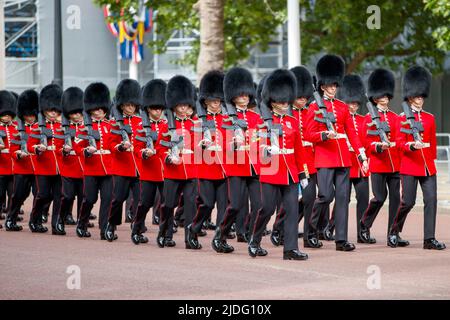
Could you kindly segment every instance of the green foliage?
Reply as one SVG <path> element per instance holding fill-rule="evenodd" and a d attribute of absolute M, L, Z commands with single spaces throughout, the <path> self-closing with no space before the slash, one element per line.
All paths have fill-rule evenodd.
<path fill-rule="evenodd" d="M 417 62 L 421 62 L 433 71 L 441 71 L 446 52 L 449 45 L 449 10 L 450 2 L 446 0 L 328 0 L 299 0 L 305 17 L 301 22 L 302 36 L 302 57 L 305 63 L 313 56 L 324 51 L 342 55 L 349 67 L 348 71 L 361 70 L 365 65 L 373 63 L 397 70 Z M 286 0 L 225 0 L 225 68 L 234 65 L 248 58 L 252 49 L 256 46 L 265 51 L 276 33 L 277 27 L 286 21 Z M 181 29 L 197 38 L 190 53 L 179 62 L 195 66 L 199 50 L 199 41 L 198 36 L 199 22 L 198 13 L 192 8 L 197 0 L 151 0 L 150 5 L 159 12 L 156 17 L 158 37 L 158 41 L 149 43 L 156 52 L 163 53 L 167 42 L 174 30 Z M 371 13 L 367 13 L 367 8 L 371 5 L 378 5 L 381 10 L 381 29 L 368 30 L 366 23 Z M 140 0 L 121 0 L 120 5 L 114 0 L 93 0 L 98 5 L 111 4 L 113 12 L 120 12 L 120 7 L 129 8 L 138 4 Z M 129 19 L 133 16 L 129 10 L 125 10 L 124 18 Z"/>

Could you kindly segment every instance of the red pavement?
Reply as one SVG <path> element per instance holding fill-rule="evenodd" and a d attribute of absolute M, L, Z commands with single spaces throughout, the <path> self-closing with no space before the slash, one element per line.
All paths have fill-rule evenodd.
<path fill-rule="evenodd" d="M 212 231 L 204 238 L 199 238 L 204 248 L 200 251 L 184 250 L 183 229 L 174 235 L 178 247 L 159 249 L 155 242 L 157 228 L 148 222 L 150 243 L 137 246 L 131 243 L 129 224 L 124 224 L 118 228 L 119 240 L 112 243 L 100 241 L 98 229 L 90 229 L 94 236 L 90 239 L 77 239 L 74 227 L 67 227 L 67 237 L 33 234 L 27 228 L 28 216 L 22 224 L 27 227 L 21 233 L 8 233 L 0 229 L 0 299 L 258 299 L 450 299 L 450 249 L 438 252 L 422 250 L 423 217 L 420 206 L 408 218 L 402 237 L 411 241 L 411 247 L 392 249 L 385 245 L 387 212 L 383 209 L 371 232 L 379 242 L 375 245 L 357 245 L 357 251 L 348 253 L 334 251 L 334 243 L 326 242 L 324 248 L 317 250 L 305 249 L 311 259 L 307 261 L 282 261 L 282 248 L 273 247 L 268 237 L 264 237 L 262 245 L 270 252 L 267 257 L 253 259 L 248 256 L 246 245 L 230 240 L 236 251 L 230 255 L 216 254 L 210 246 Z M 441 209 L 438 216 L 437 237 L 450 247 L 450 211 Z M 70 274 L 66 273 L 68 266 L 79 266 L 81 274 L 81 290 L 71 290 L 66 286 Z M 354 208 L 352 204 L 349 231 L 351 241 L 356 241 Z M 380 271 L 379 281 L 372 282 L 373 273 L 371 265 Z M 368 289 L 368 283 L 379 284 L 379 289 Z M 26 207 L 28 213 L 30 206 L 29 201 Z"/>

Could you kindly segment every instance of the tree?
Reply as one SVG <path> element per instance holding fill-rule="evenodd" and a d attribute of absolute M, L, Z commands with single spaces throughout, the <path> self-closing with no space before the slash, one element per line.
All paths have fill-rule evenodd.
<path fill-rule="evenodd" d="M 441 71 L 448 44 L 448 0 L 377 0 L 361 0 L 357 1 L 345 0 L 300 0 L 304 18 L 301 22 L 302 36 L 302 55 L 303 63 L 307 63 L 319 53 L 328 52 L 341 55 L 347 63 L 347 73 L 361 71 L 365 67 L 372 68 L 374 64 L 397 70 L 417 62 L 422 63 L 433 71 Z M 245 61 L 250 55 L 251 50 L 256 46 L 264 52 L 277 32 L 277 27 L 286 22 L 286 0 L 262 0 L 256 1 L 236 0 L 187 0 L 181 1 L 153 0 L 148 3 L 158 12 L 156 19 L 157 25 L 158 40 L 150 43 L 159 54 L 165 51 L 167 41 L 174 30 L 183 29 L 187 32 L 200 33 L 193 45 L 193 49 L 179 63 L 196 66 L 202 75 L 205 70 L 223 67 L 227 68 Z M 224 55 L 220 51 L 221 42 L 209 43 L 203 40 L 205 29 L 200 27 L 201 3 L 216 6 L 219 16 L 222 6 L 224 11 L 223 25 Z M 367 20 L 370 15 L 366 9 L 375 2 L 380 9 L 381 17 L 380 29 L 370 30 L 367 26 Z M 123 0 L 119 3 L 115 0 L 93 0 L 99 5 L 111 4 L 113 11 L 120 12 L 121 7 L 126 8 L 137 5 L 140 0 Z M 213 38 L 220 38 L 220 29 L 214 29 Z M 133 15 L 129 10 L 124 10 L 124 16 L 129 19 Z M 216 19 L 217 26 L 221 27 L 220 19 Z M 194 6 L 200 8 L 200 12 L 194 9 Z M 211 59 L 208 54 L 214 55 Z"/>

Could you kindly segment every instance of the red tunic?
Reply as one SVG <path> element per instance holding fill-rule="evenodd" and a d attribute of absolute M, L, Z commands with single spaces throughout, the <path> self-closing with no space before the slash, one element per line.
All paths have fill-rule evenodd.
<path fill-rule="evenodd" d="M 119 151 L 118 147 L 122 140 L 121 135 L 114 134 L 110 133 L 110 139 L 112 155 L 112 174 L 115 175 L 129 177 L 138 177 L 140 170 L 140 163 L 137 162 L 133 151 L 133 147 L 128 151 Z M 137 131 L 141 129 L 141 125 L 142 121 L 140 117 L 136 116 L 126 117 L 124 115 L 124 125 L 130 125 L 132 132 L 131 134 L 128 134 L 130 142 L 133 146 L 135 137 L 138 133 Z M 118 130 L 118 127 L 114 126 L 115 121 L 111 121 L 111 130 Z"/>
<path fill-rule="evenodd" d="M 20 150 L 20 145 L 11 144 L 11 151 L 13 163 L 13 174 L 22 175 L 33 175 L 34 173 L 32 159 L 35 156 L 29 155 L 23 158 L 19 158 L 17 154 Z M 31 134 L 31 130 L 32 124 L 24 123 L 25 131 L 28 136 Z M 15 136 L 14 140 L 20 141 L 20 136 Z"/>
<path fill-rule="evenodd" d="M 370 113 L 366 115 L 364 123 L 365 146 L 368 151 L 369 164 L 370 172 L 375 173 L 388 173 L 399 172 L 400 168 L 400 152 L 396 144 L 398 127 L 399 125 L 399 118 L 397 114 L 389 110 L 385 112 L 380 110 L 379 109 L 380 121 L 386 121 L 390 128 L 390 132 L 386 135 L 393 146 L 383 152 L 379 147 L 377 150 L 377 144 L 382 142 L 378 135 L 368 135 L 368 130 L 376 130 L 375 125 L 368 126 L 373 122 Z"/>
<path fill-rule="evenodd" d="M 33 159 L 34 171 L 35 175 L 46 175 L 50 176 L 55 175 L 59 175 L 62 161 L 62 149 L 64 141 L 59 139 L 49 138 L 47 142 L 48 143 L 47 150 L 40 154 L 36 154 L 35 150 L 35 146 L 40 145 L 40 140 L 36 138 L 30 136 L 28 140 L 28 149 L 30 153 L 35 153 L 36 155 Z M 53 135 L 60 135 L 61 123 L 59 122 L 53 122 L 47 121 L 46 127 L 51 130 Z M 31 128 L 32 134 L 39 135 L 39 127 L 36 122 Z"/>
<path fill-rule="evenodd" d="M 299 183 L 299 173 L 307 171 L 307 165 L 303 157 L 304 154 L 301 140 L 298 121 L 293 117 L 286 115 L 281 116 L 273 114 L 273 125 L 281 124 L 283 132 L 283 135 L 278 137 L 278 143 L 280 151 L 280 154 L 274 154 L 269 157 L 269 161 L 262 160 L 260 178 L 260 182 L 277 185 L 289 185 L 290 177 L 294 183 Z M 270 144 L 268 140 L 266 144 Z"/>
<path fill-rule="evenodd" d="M 401 159 L 400 174 L 416 176 L 421 176 L 434 175 L 437 173 L 435 162 L 437 158 L 436 129 L 435 119 L 433 115 L 425 111 L 415 112 L 414 110 L 415 120 L 423 123 L 424 130 L 421 134 L 423 142 L 430 145 L 428 147 L 418 150 L 411 150 L 411 144 L 414 140 L 411 134 L 402 133 L 399 130 L 397 142 L 398 146 L 403 152 Z M 399 119 L 400 123 L 399 129 L 404 128 L 408 129 L 411 127 L 407 124 L 401 124 L 406 121 L 405 115 L 401 114 Z"/>
<path fill-rule="evenodd" d="M 308 166 L 309 174 L 315 174 L 317 171 L 315 167 L 315 153 L 313 144 L 310 142 L 305 140 L 306 123 L 308 111 L 308 107 L 304 107 L 300 110 L 294 106 L 293 109 L 293 114 L 294 118 L 296 118 L 299 123 L 300 136 L 301 138 L 303 149 L 303 157 Z"/>
<path fill-rule="evenodd" d="M 83 170 L 82 163 L 80 157 L 80 151 L 77 147 L 75 149 L 76 143 L 73 141 L 77 139 L 72 139 L 72 144 L 73 150 L 67 155 L 63 155 L 61 163 L 61 176 L 69 178 L 75 178 L 79 179 L 83 178 Z M 71 123 L 70 128 L 75 130 L 76 136 L 80 134 L 79 128 L 80 130 L 83 126 L 79 124 Z"/>
<path fill-rule="evenodd" d="M 0 131 L 4 132 L 6 136 L 2 138 L 4 146 L 4 150 L 0 150 L 0 175 L 13 175 L 13 163 L 11 154 L 11 146 L 10 141 L 15 139 L 15 135 L 17 132 L 17 123 L 13 122 L 6 124 L 0 121 Z"/>
<path fill-rule="evenodd" d="M 349 143 L 348 142 L 349 151 L 350 149 L 352 165 L 350 171 L 350 178 L 358 178 L 367 177 L 371 174 L 363 172 L 361 163 L 358 159 L 358 157 Z M 351 114 L 351 116 L 354 128 L 362 144 L 365 145 L 365 135 L 364 131 L 365 117 L 358 114 Z"/>
<path fill-rule="evenodd" d="M 156 154 L 145 160 L 141 151 L 146 148 L 146 144 L 143 142 L 136 139 L 134 147 L 135 156 L 141 167 L 140 176 L 140 181 L 145 181 L 164 182 L 164 165 L 163 167 L 164 150 L 160 143 L 162 136 L 162 132 L 167 132 L 167 120 L 160 120 L 156 121 L 150 120 L 151 126 L 151 130 L 154 131 L 158 134 L 158 138 L 156 142 L 154 142 L 154 147 Z M 141 133 L 140 136 L 144 136 Z"/>
<path fill-rule="evenodd" d="M 324 132 L 328 130 L 326 124 L 315 120 L 315 117 L 323 117 L 315 114 L 319 109 L 315 101 L 310 105 L 307 118 L 307 130 L 305 133 L 305 139 L 312 142 L 315 147 L 315 168 L 328 168 L 351 167 L 351 155 L 347 143 L 347 137 L 358 157 L 364 149 L 354 128 L 350 113 L 346 104 L 338 99 L 330 100 L 324 97 L 324 102 L 328 112 L 333 112 L 336 119 L 334 126 L 335 130 L 338 135 L 338 139 L 326 139 Z"/>
<path fill-rule="evenodd" d="M 235 151 L 231 142 L 234 134 L 233 130 L 226 130 L 226 151 L 224 168 L 227 176 L 234 176 L 247 177 L 252 176 L 252 168 L 259 176 L 260 169 L 258 143 L 257 133 L 259 125 L 263 124 L 263 120 L 261 119 L 260 115 L 250 110 L 243 110 L 237 109 L 238 119 L 244 120 L 247 124 L 247 129 L 245 132 L 245 143 L 241 146 L 239 150 Z"/>

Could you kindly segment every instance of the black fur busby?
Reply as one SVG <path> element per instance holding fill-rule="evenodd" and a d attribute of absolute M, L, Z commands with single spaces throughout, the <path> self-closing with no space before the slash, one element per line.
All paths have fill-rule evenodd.
<path fill-rule="evenodd" d="M 405 74 L 403 80 L 403 96 L 405 100 L 410 97 L 420 97 L 427 98 L 429 95 L 431 85 L 432 75 L 428 70 L 423 67 L 419 66 L 414 66 L 409 68 Z"/>
<path fill-rule="evenodd" d="M 23 120 L 24 115 L 25 116 L 29 116 L 33 115 L 37 117 L 37 115 L 39 111 L 39 94 L 34 90 L 26 90 L 19 96 L 17 104 L 17 114 L 19 118 Z"/>
<path fill-rule="evenodd" d="M 347 103 L 356 102 L 361 105 L 366 102 L 366 92 L 364 84 L 360 76 L 352 74 L 350 75 L 346 75 L 343 80 L 342 85 L 339 89 L 337 93 L 337 98 Z"/>
<path fill-rule="evenodd" d="M 201 102 L 207 99 L 219 99 L 224 102 L 223 82 L 224 80 L 224 74 L 220 71 L 210 71 L 204 75 L 200 83 L 199 90 L 199 98 Z"/>
<path fill-rule="evenodd" d="M 6 115 L 10 115 L 14 117 L 16 114 L 16 103 L 14 95 L 10 92 L 5 90 L 1 90 L 0 93 L 0 116 Z"/>
<path fill-rule="evenodd" d="M 324 85 L 333 84 L 341 85 L 345 72 L 345 63 L 342 57 L 336 55 L 328 54 L 319 59 L 316 67 L 316 71 L 318 80 L 318 86 Z"/>
<path fill-rule="evenodd" d="M 62 98 L 62 102 L 61 102 L 64 114 L 67 118 L 72 113 L 82 112 L 84 108 L 83 105 L 83 92 L 80 88 L 76 87 L 70 87 L 64 91 Z"/>
<path fill-rule="evenodd" d="M 248 95 L 251 101 L 256 95 L 253 80 L 252 74 L 247 70 L 243 68 L 239 67 L 234 67 L 229 70 L 226 74 L 224 80 L 224 87 L 225 101 L 231 104 L 233 99 L 241 95 Z"/>
<path fill-rule="evenodd" d="M 166 82 L 160 79 L 153 79 L 146 84 L 143 89 L 143 106 L 146 108 L 165 108 L 166 104 L 165 95 L 167 86 Z"/>
<path fill-rule="evenodd" d="M 270 74 L 265 81 L 263 87 L 261 97 L 263 102 L 264 102 L 270 107 L 270 102 L 284 102 L 293 103 L 297 96 L 296 92 L 297 86 L 297 82 L 295 76 L 291 71 L 282 69 L 277 69 Z"/>
<path fill-rule="evenodd" d="M 170 79 L 167 86 L 166 93 L 166 108 L 171 109 L 181 104 L 185 104 L 189 105 L 193 108 L 195 108 L 195 88 L 190 80 L 184 76 L 178 75 Z"/>
<path fill-rule="evenodd" d="M 116 107 L 119 108 L 125 104 L 132 104 L 139 108 L 142 104 L 142 92 L 140 85 L 136 80 L 130 79 L 125 79 L 120 82 L 117 88 L 116 93 L 115 99 Z"/>
<path fill-rule="evenodd" d="M 393 74 L 391 71 L 384 69 L 380 68 L 373 71 L 370 75 L 368 81 L 368 96 L 371 101 L 374 102 L 374 99 L 386 96 L 392 99 L 394 95 L 395 85 L 395 79 Z"/>
<path fill-rule="evenodd" d="M 313 96 L 313 88 L 312 84 L 313 82 L 311 74 L 308 70 L 308 69 L 303 66 L 298 66 L 291 69 L 291 71 L 295 75 L 297 82 L 297 98 L 304 97 L 308 99 Z"/>
<path fill-rule="evenodd" d="M 52 84 L 45 86 L 41 91 L 41 92 L 39 96 L 39 105 L 40 111 L 44 111 L 53 109 L 62 112 L 61 101 L 63 90 L 58 85 L 54 84 Z"/>
<path fill-rule="evenodd" d="M 106 112 L 108 112 L 110 108 L 111 104 L 111 100 L 110 91 L 108 87 L 103 83 L 97 82 L 99 83 L 92 83 L 85 89 L 84 94 L 84 110 L 88 112 L 92 110 L 98 109 L 102 109 Z"/>

